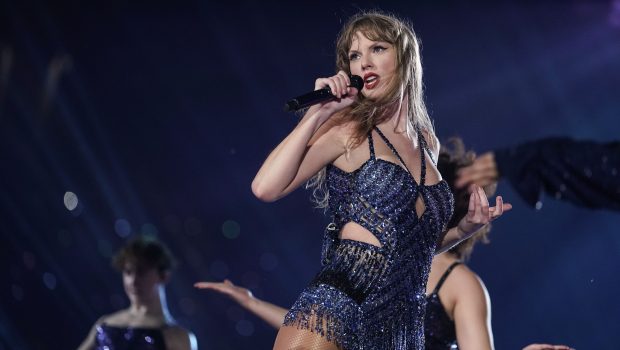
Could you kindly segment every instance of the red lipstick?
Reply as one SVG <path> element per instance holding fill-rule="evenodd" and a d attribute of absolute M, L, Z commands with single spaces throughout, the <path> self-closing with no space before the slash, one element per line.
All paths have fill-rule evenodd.
<path fill-rule="evenodd" d="M 379 81 L 379 77 L 377 74 L 373 73 L 368 73 L 363 76 L 364 83 L 364 88 L 370 90 L 374 88 L 378 85 Z"/>

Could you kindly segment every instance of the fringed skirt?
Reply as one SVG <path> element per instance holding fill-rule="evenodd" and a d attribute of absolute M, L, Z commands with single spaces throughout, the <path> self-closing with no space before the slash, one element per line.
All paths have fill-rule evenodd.
<path fill-rule="evenodd" d="M 302 293 L 286 316 L 283 325 L 314 333 L 321 336 L 341 349 L 350 350 L 362 349 L 364 341 L 363 332 L 364 319 L 362 306 L 367 297 L 381 284 L 387 268 L 387 260 L 382 248 L 362 242 L 344 239 L 339 241 L 335 250 L 321 270 L 306 289 Z"/>

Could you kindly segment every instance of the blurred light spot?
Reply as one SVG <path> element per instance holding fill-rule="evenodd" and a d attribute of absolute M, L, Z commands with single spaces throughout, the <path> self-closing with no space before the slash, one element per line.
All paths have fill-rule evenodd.
<path fill-rule="evenodd" d="M 237 305 L 233 305 L 226 310 L 226 317 L 231 321 L 236 322 L 244 318 L 244 310 Z"/>
<path fill-rule="evenodd" d="M 36 264 L 36 257 L 31 252 L 25 251 L 23 254 L 23 260 L 24 264 L 29 270 L 33 270 L 35 268 Z"/>
<path fill-rule="evenodd" d="M 17 285 L 13 284 L 11 287 L 11 290 L 13 298 L 18 301 L 22 301 L 24 297 L 24 293 L 23 288 Z"/>
<path fill-rule="evenodd" d="M 592 173 L 591 169 L 587 168 L 584 168 L 584 173 L 587 177 L 591 178 L 589 177 L 592 177 Z"/>
<path fill-rule="evenodd" d="M 153 344 L 153 339 L 149 336 L 145 336 L 145 341 L 150 344 Z"/>
<path fill-rule="evenodd" d="M 142 225 L 142 230 L 141 230 L 144 235 L 155 236 L 157 236 L 158 232 L 158 230 L 155 225 L 154 225 L 150 223 L 146 223 Z"/>
<path fill-rule="evenodd" d="M 70 211 L 73 211 L 78 205 L 78 198 L 76 194 L 72 192 L 68 191 L 64 194 L 64 204 L 66 208 Z"/>
<path fill-rule="evenodd" d="M 229 271 L 227 264 L 222 261 L 215 261 L 213 262 L 212 262 L 209 269 L 210 273 L 214 278 L 219 279 L 224 279 L 228 275 Z"/>
<path fill-rule="evenodd" d="M 198 235 L 202 233 L 202 223 L 198 219 L 191 217 L 192 218 L 188 218 L 185 222 L 185 229 L 187 234 L 190 235 Z"/>
<path fill-rule="evenodd" d="M 103 257 L 107 258 L 111 258 L 113 254 L 112 246 L 111 245 L 108 241 L 104 239 L 100 239 L 97 243 L 97 247 L 99 252 Z"/>
<path fill-rule="evenodd" d="M 260 276 L 256 273 L 251 271 L 247 271 L 241 278 L 241 282 L 243 286 L 251 290 L 252 290 L 259 287 L 260 281 Z"/>
<path fill-rule="evenodd" d="M 196 305 L 194 301 L 192 299 L 188 298 L 181 298 L 179 301 L 179 305 L 182 311 L 185 315 L 190 316 L 194 315 L 196 312 Z"/>
<path fill-rule="evenodd" d="M 131 227 L 130 223 L 126 220 L 121 218 L 122 219 L 117 219 L 114 226 L 115 227 L 115 231 L 119 236 L 124 238 L 128 236 L 131 232 Z"/>
<path fill-rule="evenodd" d="M 236 221 L 232 220 L 228 220 L 223 223 L 222 228 L 223 235 L 227 238 L 232 239 L 234 239 L 238 237 L 240 233 L 240 226 Z"/>
<path fill-rule="evenodd" d="M 59 242 L 63 247 L 67 248 L 71 247 L 72 243 L 72 237 L 69 231 L 64 229 L 62 229 L 58 231 L 57 237 Z"/>
<path fill-rule="evenodd" d="M 236 149 L 235 148 L 231 148 L 230 150 L 230 154 L 233 155 L 237 154 L 236 153 Z"/>
<path fill-rule="evenodd" d="M 191 267 L 192 268 L 196 270 L 202 271 L 206 270 L 205 265 L 203 258 L 203 254 L 196 250 L 188 250 L 185 254 L 185 258 L 187 262 Z"/>
<path fill-rule="evenodd" d="M 268 271 L 272 271 L 276 269 L 278 265 L 278 259 L 274 254 L 268 253 L 263 253 L 260 258 L 259 260 L 259 264 L 263 270 Z"/>
<path fill-rule="evenodd" d="M 537 210 L 541 210 L 543 206 L 543 203 L 541 201 L 537 201 L 535 205 L 535 209 Z"/>
<path fill-rule="evenodd" d="M 126 307 L 127 303 L 126 298 L 118 294 L 113 294 L 111 295 L 110 296 L 110 304 L 113 309 L 121 309 Z"/>
<path fill-rule="evenodd" d="M 181 223 L 178 217 L 174 215 L 168 215 L 164 217 L 163 221 L 164 229 L 172 233 L 176 234 L 181 233 Z"/>
<path fill-rule="evenodd" d="M 45 285 L 48 289 L 53 290 L 55 289 L 57 285 L 57 281 L 55 275 L 51 273 L 47 272 L 46 271 L 43 275 L 43 281 Z"/>
<path fill-rule="evenodd" d="M 243 336 L 251 336 L 254 332 L 254 327 L 253 323 L 247 320 L 241 320 L 236 323 L 236 327 L 235 327 L 238 333 Z"/>

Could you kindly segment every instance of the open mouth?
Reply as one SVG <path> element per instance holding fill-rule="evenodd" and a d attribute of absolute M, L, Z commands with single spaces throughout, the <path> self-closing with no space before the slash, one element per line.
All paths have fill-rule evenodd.
<path fill-rule="evenodd" d="M 367 89 L 372 89 L 376 87 L 378 85 L 379 81 L 379 76 L 373 73 L 369 73 L 364 76 L 364 88 Z"/>

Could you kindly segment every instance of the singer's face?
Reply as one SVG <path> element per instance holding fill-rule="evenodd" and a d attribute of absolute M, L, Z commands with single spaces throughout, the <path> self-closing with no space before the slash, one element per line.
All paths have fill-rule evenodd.
<path fill-rule="evenodd" d="M 365 96 L 371 98 L 377 98 L 385 94 L 390 81 L 394 78 L 397 71 L 397 57 L 394 46 L 386 42 L 376 41 L 370 40 L 362 33 L 358 31 L 353 38 L 351 47 L 349 51 L 349 60 L 351 74 L 361 76 L 364 81 L 364 87 L 361 92 Z"/>

